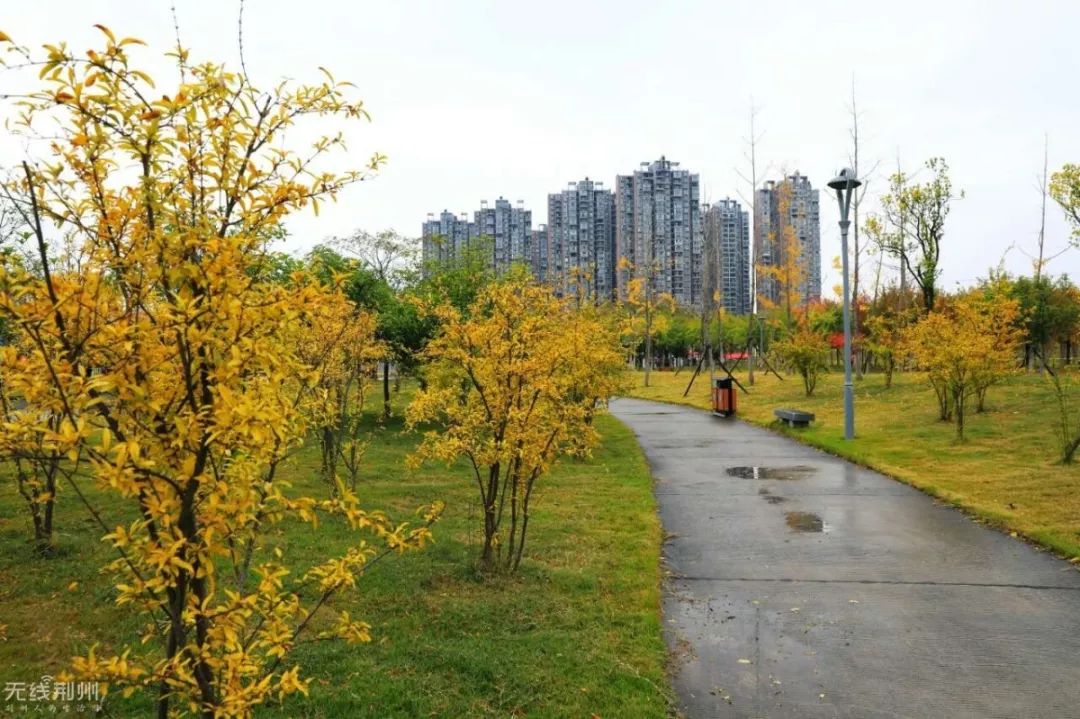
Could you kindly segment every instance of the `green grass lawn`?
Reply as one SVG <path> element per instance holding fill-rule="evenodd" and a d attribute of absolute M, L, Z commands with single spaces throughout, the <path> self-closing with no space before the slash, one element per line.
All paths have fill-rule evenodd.
<path fill-rule="evenodd" d="M 447 502 L 444 517 L 434 528 L 436 544 L 423 552 L 386 559 L 361 581 L 358 592 L 343 596 L 336 605 L 373 624 L 372 644 L 319 643 L 299 648 L 294 656 L 312 682 L 310 699 L 295 699 L 259 715 L 298 717 L 663 717 L 670 708 L 660 623 L 660 532 L 647 464 L 629 429 L 605 415 L 597 420 L 605 441 L 590 461 L 562 463 L 538 485 L 525 559 L 517 577 L 486 577 L 473 569 L 481 538 L 475 486 L 463 466 L 407 470 L 402 463 L 417 441 L 416 435 L 402 435 L 399 421 L 372 428 L 372 441 L 360 494 L 365 504 L 408 520 L 416 506 L 439 498 Z M 0 641 L 0 681 L 37 681 L 43 674 L 57 675 L 72 655 L 99 641 L 106 647 L 134 640 L 136 622 L 114 605 L 110 581 L 97 571 L 111 556 L 83 509 L 62 495 L 58 515 L 60 556 L 48 560 L 33 556 L 27 519 L 11 481 L 0 482 L 0 624 L 7 624 L 8 641 Z M 328 525 L 315 534 L 306 527 L 282 526 L 276 534 L 291 560 L 303 566 L 343 547 L 343 539 Z M 318 494 L 325 491 L 316 478 L 318 451 L 312 446 L 291 459 L 288 471 L 298 490 Z M 112 716 L 148 716 L 150 704 L 136 700 L 112 705 Z M 105 512 L 110 522 L 124 521 L 115 510 Z"/>
<path fill-rule="evenodd" d="M 892 388 L 885 388 L 883 375 L 872 374 L 855 383 L 856 440 L 849 442 L 843 439 L 842 372 L 834 371 L 822 377 L 813 397 L 806 398 L 800 377 L 788 376 L 784 381 L 757 373 L 757 384 L 737 396 L 738 416 L 753 423 L 779 430 L 804 442 L 886 473 L 966 510 L 992 524 L 1017 533 L 1073 559 L 1080 556 L 1080 466 L 1058 464 L 1058 408 L 1048 379 L 1035 375 L 1017 375 L 989 391 L 986 413 L 967 415 L 965 443 L 956 443 L 954 425 L 938 421 L 935 395 L 918 373 L 896 374 Z M 643 373 L 634 373 L 632 396 L 708 408 L 709 402 L 708 374 L 699 376 L 687 398 L 681 397 L 692 374 L 685 370 L 676 375 L 671 372 L 652 372 L 650 388 L 643 387 Z M 773 409 L 782 407 L 802 408 L 816 414 L 817 420 L 806 429 L 785 429 L 774 421 Z M 746 386 L 745 371 L 735 375 Z"/>

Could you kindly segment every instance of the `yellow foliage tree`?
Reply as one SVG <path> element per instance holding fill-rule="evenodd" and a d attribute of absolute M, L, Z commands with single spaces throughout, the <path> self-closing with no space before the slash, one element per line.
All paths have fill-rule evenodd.
<path fill-rule="evenodd" d="M 801 326 L 787 337 L 775 342 L 771 349 L 783 365 L 798 373 L 803 380 L 806 397 L 812 396 L 821 372 L 826 369 L 829 350 L 829 346 L 826 338 L 809 327 L 809 323 L 803 322 Z"/>
<path fill-rule="evenodd" d="M 62 416 L 51 412 L 43 417 L 35 413 L 33 409 L 47 388 L 43 386 L 24 388 L 17 397 L 12 394 L 12 385 L 5 375 L 18 375 L 23 368 L 25 354 L 34 351 L 26 335 L 16 334 L 13 345 L 0 351 L 0 412 L 9 422 L 6 440 L 0 443 L 1 456 L 13 463 L 16 489 L 24 501 L 30 517 L 36 551 L 45 557 L 54 553 L 57 494 L 61 478 L 61 468 L 67 460 L 72 472 L 79 472 L 81 453 L 69 460 L 48 439 L 61 430 Z M 43 423 L 48 432 L 39 431 Z"/>
<path fill-rule="evenodd" d="M 573 300 L 576 307 L 582 307 L 589 303 L 596 304 L 599 300 L 596 294 L 596 262 L 591 262 L 584 265 L 575 265 L 567 269 L 563 294 Z"/>
<path fill-rule="evenodd" d="M 885 387 L 890 389 L 897 364 L 897 355 L 902 342 L 904 325 L 901 316 L 897 314 L 880 314 L 872 315 L 865 320 L 865 327 L 867 335 L 863 342 L 864 347 L 871 352 L 878 359 L 885 378 Z"/>
<path fill-rule="evenodd" d="M 869 308 L 869 313 L 864 325 L 866 335 L 862 342 L 863 347 L 870 352 L 879 364 L 885 376 L 885 387 L 890 388 L 898 363 L 902 358 L 906 328 L 918 320 L 919 314 L 907 291 L 893 285 L 884 289 Z"/>
<path fill-rule="evenodd" d="M 792 333 L 796 328 L 796 311 L 804 300 L 808 279 L 808 268 L 802 257 L 802 247 L 792 221 L 793 188 L 790 183 L 784 182 L 777 189 L 777 215 L 780 219 L 780 225 L 769 231 L 768 236 L 772 257 L 768 263 L 762 262 L 758 265 L 759 308 L 780 314 L 785 332 Z"/>
<path fill-rule="evenodd" d="M 365 111 L 329 73 L 316 86 L 279 85 L 264 93 L 218 64 L 189 64 L 186 50 L 175 50 L 180 84 L 165 92 L 133 64 L 129 51 L 141 42 L 101 27 L 103 46 L 77 56 L 65 45 L 46 45 L 44 58 L 10 45 L 9 63 L 39 70 L 39 81 L 21 97 L 14 131 L 41 151 L 38 164 L 24 163 L 20 178 L 4 186 L 31 228 L 42 271 L 33 275 L 11 261 L 0 266 L 0 310 L 25 342 L 2 350 L 7 392 L 28 402 L 27 410 L 0 423 L 0 450 L 16 454 L 37 444 L 74 462 L 84 462 L 109 503 L 94 504 L 71 464 L 60 465 L 65 488 L 79 498 L 115 549 L 116 600 L 146 616 L 141 642 L 115 655 L 88 654 L 74 659 L 75 675 L 152 694 L 158 716 L 249 717 L 256 706 L 308 689 L 288 655 L 336 593 L 354 586 L 373 557 L 422 545 L 430 536 L 428 528 L 394 524 L 382 513 L 364 511 L 347 487 L 325 501 L 290 493 L 273 469 L 301 441 L 309 425 L 301 405 L 330 369 L 323 360 L 302 357 L 298 340 L 333 298 L 311 280 L 272 284 L 259 279 L 271 239 L 284 215 L 332 197 L 382 162 L 375 156 L 366 171 L 336 173 L 318 168 L 324 157 L 342 145 L 340 136 L 318 139 L 306 155 L 281 146 L 286 131 L 303 118 L 364 119 Z M 281 548 L 263 540 L 267 528 L 286 518 L 316 524 L 321 514 L 358 533 L 350 549 L 307 568 L 290 565 Z M 320 626 L 320 636 L 367 642 L 368 626 L 344 613 Z M 109 521 L 125 504 L 137 519 L 125 525 Z M 67 253 L 66 272 L 50 265 L 56 253 Z M 429 524 L 438 510 L 424 511 Z"/>
<path fill-rule="evenodd" d="M 644 344 L 644 386 L 648 387 L 653 363 L 653 345 L 656 337 L 667 329 L 669 317 L 664 313 L 673 311 L 675 304 L 674 298 L 668 293 L 657 293 L 655 289 L 655 280 L 660 267 L 654 262 L 638 267 L 625 258 L 621 258 L 618 270 L 631 273 L 627 282 L 623 306 L 628 310 L 628 321 L 627 328 L 636 352 L 636 345 Z"/>
<path fill-rule="evenodd" d="M 624 370 L 617 334 L 590 309 L 574 310 L 571 301 L 558 300 L 550 290 L 518 276 L 484 287 L 467 315 L 449 305 L 438 308 L 443 332 L 428 345 L 427 388 L 417 393 L 407 412 L 407 424 L 414 428 L 433 421 L 437 427 L 428 431 L 412 460 L 416 465 L 428 459 L 451 462 L 464 456 L 472 470 L 483 510 L 484 542 L 480 559 L 483 566 L 516 570 L 522 559 L 534 486 L 560 456 L 586 456 L 599 440 L 591 419 L 605 400 L 620 389 Z M 507 511 L 510 529 L 504 531 Z"/>
<path fill-rule="evenodd" d="M 312 308 L 313 318 L 303 327 L 298 344 L 300 357 L 306 364 L 322 368 L 307 405 L 321 450 L 321 470 L 333 496 L 339 486 L 338 466 L 344 465 L 349 488 L 355 491 L 366 442 L 360 437 L 362 416 L 368 383 L 367 368 L 388 355 L 386 343 L 376 340 L 376 315 L 359 308 L 338 290 L 328 295 L 323 303 Z"/>
<path fill-rule="evenodd" d="M 1022 340 L 1022 331 L 1019 326 L 1019 306 L 1017 301 L 997 293 L 987 293 L 976 290 L 955 298 L 905 330 L 903 346 L 915 361 L 917 367 L 925 372 L 937 395 L 941 420 L 955 419 L 958 440 L 963 440 L 968 400 L 975 396 L 980 412 L 988 388 L 1016 367 L 1016 348 Z"/>
<path fill-rule="evenodd" d="M 1050 194 L 1061 207 L 1072 227 L 1072 235 L 1074 244 L 1080 244 L 1080 164 L 1068 163 L 1051 177 Z"/>

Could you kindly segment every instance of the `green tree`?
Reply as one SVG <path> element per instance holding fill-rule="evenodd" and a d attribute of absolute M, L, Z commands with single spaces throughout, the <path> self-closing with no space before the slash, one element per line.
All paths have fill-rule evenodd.
<path fill-rule="evenodd" d="M 419 275 L 417 264 L 419 253 L 419 244 L 416 240 L 404 237 L 391 229 L 373 233 L 363 230 L 357 230 L 347 237 L 332 239 L 329 244 L 355 262 L 357 279 L 364 278 L 370 306 L 378 312 L 377 335 L 388 351 L 382 359 L 383 416 L 389 417 L 391 411 L 389 370 L 392 361 L 396 369 L 396 383 L 399 384 L 403 372 L 415 366 L 415 352 L 419 350 L 417 332 L 423 328 L 416 307 L 404 296 L 404 291 L 416 282 Z"/>
<path fill-rule="evenodd" d="M 913 278 L 920 291 L 924 311 L 929 312 L 934 308 L 938 292 L 937 283 L 940 276 L 941 245 L 945 234 L 945 223 L 951 208 L 951 202 L 964 196 L 962 191 L 958 194 L 954 193 L 946 161 L 942 158 L 932 158 L 924 164 L 933 177 L 923 184 L 912 183 L 904 173 L 899 172 L 890 177 L 890 190 L 881 199 L 881 217 L 868 218 L 865 229 L 867 233 L 885 253 L 898 259 Z"/>
<path fill-rule="evenodd" d="M 700 319 L 686 312 L 674 311 L 669 314 L 667 321 L 662 323 L 663 329 L 656 334 L 656 349 L 663 355 L 686 358 L 689 350 L 699 343 L 700 335 Z"/>
<path fill-rule="evenodd" d="M 448 304 L 463 313 L 468 314 L 474 305 L 476 299 L 484 288 L 493 281 L 495 277 L 491 262 L 492 252 L 492 244 L 490 238 L 481 238 L 474 241 L 457 256 L 443 261 L 431 261 L 422 267 L 422 279 L 417 283 L 415 295 L 431 305 Z"/>
<path fill-rule="evenodd" d="M 1032 359 L 1047 362 L 1047 346 L 1054 341 L 1069 340 L 1074 334 L 1080 321 L 1080 294 L 1066 275 L 1055 279 L 1044 275 L 1038 278 L 1020 277 L 1008 283 L 1008 294 L 1018 301 L 1025 343 L 1031 349 Z"/>
<path fill-rule="evenodd" d="M 295 273 L 303 271 L 306 267 L 303 260 L 284 252 L 268 252 L 266 257 L 258 259 L 250 271 L 251 276 L 257 280 L 285 286 L 290 283 Z"/>
<path fill-rule="evenodd" d="M 816 333 L 825 335 L 843 332 L 842 307 L 838 302 L 827 300 L 820 300 L 810 304 L 806 311 L 806 320 L 809 325 Z"/>
<path fill-rule="evenodd" d="M 732 315 L 721 309 L 711 323 L 710 331 L 715 339 L 713 344 L 724 351 L 743 351 L 747 346 L 751 319 L 751 315 Z"/>

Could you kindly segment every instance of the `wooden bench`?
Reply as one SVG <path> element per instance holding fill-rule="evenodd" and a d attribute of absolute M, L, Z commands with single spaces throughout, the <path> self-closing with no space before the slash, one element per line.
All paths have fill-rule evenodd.
<path fill-rule="evenodd" d="M 815 414 L 799 410 L 782 408 L 774 410 L 774 415 L 782 422 L 790 426 L 806 427 L 815 419 Z"/>

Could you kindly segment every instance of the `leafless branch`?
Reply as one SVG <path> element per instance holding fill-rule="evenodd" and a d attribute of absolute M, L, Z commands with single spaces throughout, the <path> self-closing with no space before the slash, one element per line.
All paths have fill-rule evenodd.
<path fill-rule="evenodd" d="M 238 16 L 238 44 L 240 61 L 245 83 L 250 79 L 247 71 L 244 53 L 243 36 L 243 28 L 244 0 L 240 0 Z"/>

